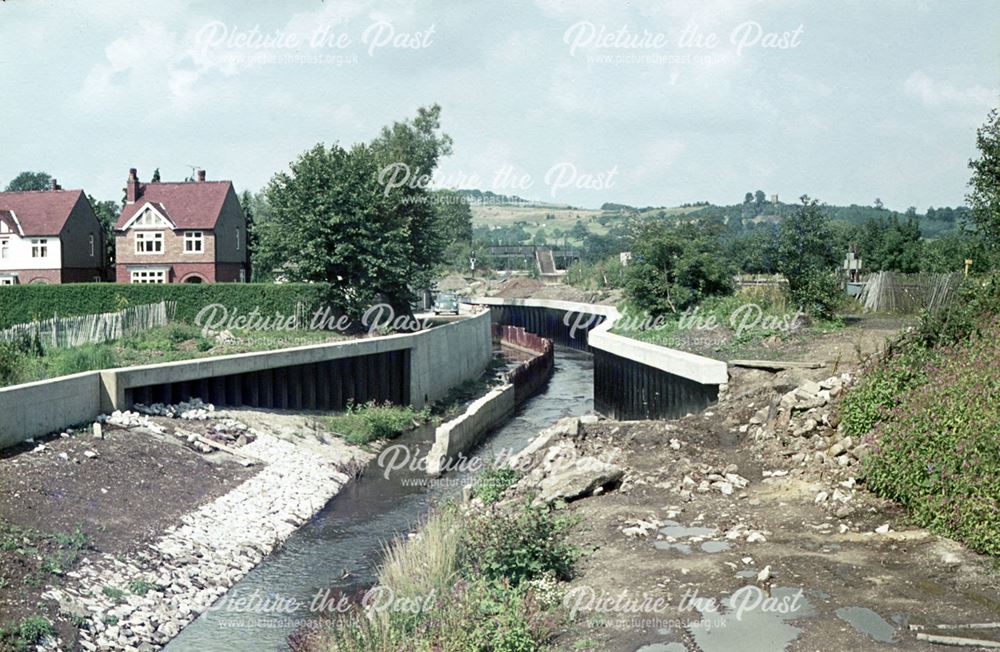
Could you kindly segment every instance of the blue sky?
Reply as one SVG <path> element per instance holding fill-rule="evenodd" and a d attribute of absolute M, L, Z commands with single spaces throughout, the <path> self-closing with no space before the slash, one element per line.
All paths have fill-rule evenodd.
<path fill-rule="evenodd" d="M 963 202 L 976 130 L 1000 94 L 1000 2 L 992 0 L 671 1 L 517 0 L 509 2 L 243 2 L 180 0 L 161 3 L 106 0 L 69 5 L 12 0 L 0 4 L 0 125 L 0 180 L 7 181 L 23 169 L 46 170 L 67 187 L 82 187 L 99 198 L 120 199 L 128 167 L 137 167 L 143 180 L 158 166 L 165 180 L 181 180 L 195 166 L 207 168 L 209 179 L 231 178 L 239 189 L 257 190 L 306 148 L 320 141 L 347 144 L 372 138 L 381 126 L 434 102 L 442 104 L 444 128 L 455 140 L 454 154 L 441 165 L 439 185 L 480 188 L 591 208 L 609 200 L 638 205 L 672 205 L 701 200 L 732 204 L 757 187 L 788 201 L 806 192 L 829 203 L 870 203 L 879 196 L 890 209 L 951 205 Z"/>

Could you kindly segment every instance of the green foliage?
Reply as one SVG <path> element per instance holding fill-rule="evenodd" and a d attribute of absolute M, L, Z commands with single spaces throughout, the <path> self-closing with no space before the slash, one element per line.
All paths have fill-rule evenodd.
<path fill-rule="evenodd" d="M 716 226 L 697 223 L 685 223 L 672 227 L 658 221 L 640 226 L 633 240 L 632 261 L 626 269 L 626 289 L 631 302 L 654 315 L 661 315 L 680 312 L 707 296 L 728 294 L 733 291 L 733 267 L 723 254 Z"/>
<path fill-rule="evenodd" d="M 25 171 L 20 173 L 12 180 L 7 185 L 5 191 L 9 192 L 28 191 L 37 191 L 48 190 L 50 187 L 51 177 L 48 173 L 42 172 Z"/>
<path fill-rule="evenodd" d="M 42 347 L 36 333 L 34 337 L 23 335 L 10 341 L 0 341 L 0 386 L 20 382 L 27 376 L 27 366 L 43 355 Z"/>
<path fill-rule="evenodd" d="M 514 586 L 550 573 L 561 580 L 571 579 L 573 566 L 579 554 L 578 550 L 564 539 L 573 522 L 569 516 L 558 514 L 544 507 L 535 507 L 525 504 L 514 510 L 495 510 L 474 516 L 464 533 L 463 550 L 463 564 L 489 580 L 507 580 Z"/>
<path fill-rule="evenodd" d="M 118 588 L 110 586 L 104 586 L 101 591 L 103 595 L 115 602 L 120 603 L 124 601 L 126 595 L 124 591 Z"/>
<path fill-rule="evenodd" d="M 778 252 L 778 270 L 788 279 L 789 295 L 793 302 L 810 314 L 822 317 L 832 317 L 835 308 L 842 299 L 842 292 L 833 274 L 836 258 L 831 246 L 832 237 L 828 219 L 821 210 L 818 202 L 803 195 L 798 210 L 782 222 L 779 233 Z"/>
<path fill-rule="evenodd" d="M 24 617 L 11 627 L 0 627 L 0 648 L 20 651 L 33 649 L 44 637 L 54 635 L 55 631 L 50 621 L 45 617 L 38 615 Z"/>
<path fill-rule="evenodd" d="M 952 344 L 965 340 L 977 331 L 984 318 L 990 315 L 1000 314 L 1000 271 L 996 271 L 987 276 L 965 278 L 956 298 L 943 309 L 932 313 L 925 313 L 922 317 L 917 329 L 917 336 L 922 346 L 927 347 Z"/>
<path fill-rule="evenodd" d="M 925 367 L 935 356 L 933 352 L 911 341 L 900 343 L 867 370 L 861 382 L 849 391 L 841 405 L 842 424 L 845 434 L 855 437 L 866 435 L 895 408 L 909 390 L 927 382 Z"/>
<path fill-rule="evenodd" d="M 970 182 L 970 191 L 967 197 L 976 226 L 994 250 L 1000 247 L 1000 114 L 996 108 L 989 113 L 983 126 L 978 129 L 976 141 L 979 157 L 970 161 L 969 166 L 973 172 Z"/>
<path fill-rule="evenodd" d="M 143 596 L 151 590 L 160 590 L 161 587 L 153 583 L 143 580 L 131 580 L 128 586 L 128 589 L 131 594 L 139 596 Z"/>
<path fill-rule="evenodd" d="M 996 374 L 995 366 L 1000 357 L 1000 323 L 994 320 L 967 343 L 941 350 L 940 361 L 925 368 L 927 378 L 923 384 L 896 396 L 897 405 L 883 419 L 872 434 L 873 452 L 865 460 L 866 481 L 873 490 L 906 506 L 918 523 L 936 532 L 961 540 L 974 549 L 995 556 L 1000 555 L 1000 448 L 996 445 L 1000 437 L 1000 375 Z"/>
<path fill-rule="evenodd" d="M 83 283 L 60 285 L 21 285 L 0 287 L 0 328 L 58 316 L 73 316 L 116 311 L 128 306 L 157 303 L 162 300 L 177 302 L 176 320 L 193 323 L 197 314 L 208 305 L 219 304 L 225 307 L 230 317 L 236 314 L 246 317 L 256 309 L 263 318 L 273 318 L 277 314 L 287 318 L 295 314 L 298 303 L 307 321 L 315 311 L 328 307 L 337 307 L 331 287 L 325 283 L 291 284 L 254 283 L 181 284 L 136 284 Z"/>
<path fill-rule="evenodd" d="M 474 497 L 478 498 L 488 505 L 496 502 L 503 493 L 519 479 L 520 475 L 517 471 L 508 467 L 490 465 L 482 470 L 477 476 L 472 486 L 472 493 Z"/>
<path fill-rule="evenodd" d="M 462 216 L 442 213 L 426 189 L 440 157 L 450 154 L 451 139 L 440 132 L 440 107 L 420 108 L 414 120 L 394 123 L 369 144 L 358 144 L 346 149 L 336 144 L 326 148 L 321 143 L 301 155 L 287 171 L 276 174 L 265 192 L 272 216 L 262 227 L 255 263 L 261 273 L 296 281 L 330 282 L 338 304 L 350 314 L 357 315 L 381 295 L 399 306 L 411 299 L 411 286 L 428 286 L 434 266 L 441 262 L 448 236 L 454 236 Z M 446 221 L 447 234 L 441 231 L 441 220 Z"/>
<path fill-rule="evenodd" d="M 619 257 L 616 255 L 594 263 L 578 262 L 570 266 L 563 279 L 564 283 L 583 289 L 590 290 L 609 289 L 622 287 L 625 279 L 625 272 L 627 268 L 622 266 Z"/>
<path fill-rule="evenodd" d="M 421 421 L 425 421 L 430 414 L 425 411 L 417 411 L 408 406 L 399 406 L 386 402 L 380 404 L 374 400 L 364 404 L 350 404 L 346 413 L 328 418 L 328 425 L 335 432 L 343 436 L 349 442 L 356 445 L 363 445 L 379 439 L 392 439 Z"/>

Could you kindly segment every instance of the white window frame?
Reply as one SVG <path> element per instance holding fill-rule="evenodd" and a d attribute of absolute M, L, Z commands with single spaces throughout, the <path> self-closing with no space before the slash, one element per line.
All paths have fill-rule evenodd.
<path fill-rule="evenodd" d="M 16 278 L 12 276 L 0 276 L 0 286 L 7 285 L 15 285 Z"/>
<path fill-rule="evenodd" d="M 31 258 L 48 258 L 48 238 L 31 239 Z"/>
<path fill-rule="evenodd" d="M 244 283 L 246 282 L 246 270 L 242 268 L 239 271 L 239 282 Z"/>
<path fill-rule="evenodd" d="M 94 234 L 89 234 L 90 256 L 91 258 L 95 257 L 96 250 L 95 249 L 95 238 Z"/>
<path fill-rule="evenodd" d="M 239 251 L 240 249 L 240 231 L 239 227 L 236 227 L 235 232 L 235 240 L 236 250 Z"/>
<path fill-rule="evenodd" d="M 204 231 L 187 231 L 183 233 L 184 243 L 183 252 L 186 254 L 202 254 L 205 252 L 204 237 Z M 197 244 L 197 248 L 193 247 Z"/>
<path fill-rule="evenodd" d="M 130 271 L 130 283 L 135 284 L 166 284 L 167 280 L 167 269 L 134 269 Z"/>
<path fill-rule="evenodd" d="M 0 259 L 8 259 L 10 254 L 10 238 L 0 238 Z"/>
<path fill-rule="evenodd" d="M 135 255 L 164 255 L 164 232 L 160 231 L 137 231 L 135 234 Z M 146 243 L 152 244 L 152 251 L 146 251 L 143 245 Z"/>

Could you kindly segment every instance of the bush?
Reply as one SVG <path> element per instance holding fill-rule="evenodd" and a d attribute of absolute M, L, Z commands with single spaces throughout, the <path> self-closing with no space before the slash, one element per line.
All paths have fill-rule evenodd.
<path fill-rule="evenodd" d="M 399 406 L 386 402 L 380 404 L 374 400 L 364 404 L 350 404 L 346 413 L 329 418 L 328 423 L 337 434 L 343 435 L 348 442 L 357 445 L 363 445 L 378 439 L 392 439 L 413 426 L 415 422 L 426 420 L 428 416 L 427 412 L 415 410 L 408 406 Z"/>
<path fill-rule="evenodd" d="M 491 466 L 483 469 L 476 478 L 472 486 L 472 494 L 487 504 L 495 503 L 503 493 L 519 479 L 519 473 L 515 470 L 507 467 Z"/>
<path fill-rule="evenodd" d="M 464 532 L 463 547 L 463 564 L 472 569 L 473 573 L 494 581 L 508 581 L 515 587 L 526 581 L 536 579 L 548 573 L 561 580 L 569 580 L 579 551 L 564 539 L 572 523 L 570 517 L 556 514 L 545 507 L 533 507 L 526 504 L 512 511 L 495 509 L 475 516 Z"/>
<path fill-rule="evenodd" d="M 934 351 L 926 349 L 914 340 L 905 340 L 895 344 L 886 355 L 868 368 L 859 383 L 848 392 L 841 405 L 841 416 L 845 434 L 855 437 L 867 434 L 895 408 L 906 392 L 927 382 L 925 366 L 937 356 Z"/>
<path fill-rule="evenodd" d="M 324 283 L 302 284 L 234 283 L 200 284 L 141 284 L 83 283 L 60 285 L 24 285 L 0 287 L 0 329 L 11 325 L 50 318 L 57 314 L 61 316 L 73 316 L 117 311 L 129 306 L 157 303 L 162 300 L 175 301 L 177 305 L 176 320 L 193 323 L 198 312 L 208 305 L 221 304 L 232 314 L 246 315 L 257 309 L 263 317 L 273 317 L 276 313 L 287 317 L 295 314 L 297 304 L 301 304 L 304 317 L 309 320 L 316 311 L 333 305 L 331 285 Z"/>
<path fill-rule="evenodd" d="M 942 351 L 937 361 L 925 367 L 926 379 L 919 386 L 895 396 L 896 405 L 886 414 L 869 439 L 874 448 L 865 461 L 866 480 L 873 490 L 906 506 L 918 523 L 936 532 L 961 540 L 974 549 L 992 555 L 1000 555 L 1000 448 L 996 445 L 1000 437 L 1000 376 L 995 371 L 995 364 L 1000 358 L 1000 322 L 994 320 L 967 343 Z"/>

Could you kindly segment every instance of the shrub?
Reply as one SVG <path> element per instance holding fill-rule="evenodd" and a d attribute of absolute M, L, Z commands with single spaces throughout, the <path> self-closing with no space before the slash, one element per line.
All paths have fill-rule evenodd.
<path fill-rule="evenodd" d="M 482 470 L 476 478 L 472 486 L 472 494 L 487 504 L 495 503 L 503 493 L 519 479 L 519 473 L 515 470 L 507 467 L 490 465 Z"/>
<path fill-rule="evenodd" d="M 129 306 L 156 303 L 162 300 L 175 301 L 177 305 L 176 319 L 192 324 L 199 311 L 209 305 L 220 304 L 231 314 L 247 315 L 256 308 L 263 317 L 273 317 L 276 313 L 287 317 L 295 314 L 297 306 L 301 305 L 300 313 L 308 321 L 317 310 L 333 306 L 331 286 L 325 283 L 293 283 L 285 284 L 251 283 L 183 284 L 144 284 L 83 283 L 60 285 L 25 285 L 0 287 L 0 328 L 31 321 L 50 318 L 57 314 L 61 316 L 73 316 L 117 311 Z"/>
<path fill-rule="evenodd" d="M 474 516 L 464 531 L 462 550 L 464 565 L 472 569 L 474 573 L 495 581 L 507 580 L 514 586 L 550 573 L 561 580 L 569 580 L 579 551 L 565 540 L 566 534 L 572 523 L 570 517 L 556 514 L 545 507 L 535 507 L 525 504 L 514 510 L 494 510 Z"/>
<path fill-rule="evenodd" d="M 101 369 L 105 369 L 117 366 L 116 356 L 112 347 L 101 344 L 91 344 L 65 349 L 52 349 L 46 357 L 47 374 L 54 377 Z"/>
<path fill-rule="evenodd" d="M 1000 448 L 996 445 L 1000 437 L 1000 375 L 995 373 L 995 365 L 1000 356 L 1000 323 L 994 320 L 966 344 L 942 351 L 938 359 L 926 367 L 926 380 L 920 386 L 896 395 L 897 405 L 891 409 L 869 438 L 873 445 L 872 454 L 865 459 L 866 480 L 873 490 L 906 506 L 918 523 L 934 531 L 963 541 L 973 549 L 992 555 L 1000 555 Z"/>
<path fill-rule="evenodd" d="M 428 413 L 424 411 L 419 412 L 408 406 L 399 406 L 386 402 L 380 404 L 374 400 L 364 404 L 350 404 L 346 413 L 329 418 L 328 423 L 335 432 L 343 436 L 349 442 L 356 445 L 362 445 L 378 439 L 391 439 L 398 436 L 417 422 L 428 418 Z"/>
<path fill-rule="evenodd" d="M 906 392 L 927 382 L 926 365 L 937 357 L 934 351 L 926 348 L 909 338 L 895 344 L 886 355 L 869 366 L 859 383 L 848 392 L 841 405 L 841 417 L 845 434 L 856 437 L 869 433 L 900 401 Z"/>

